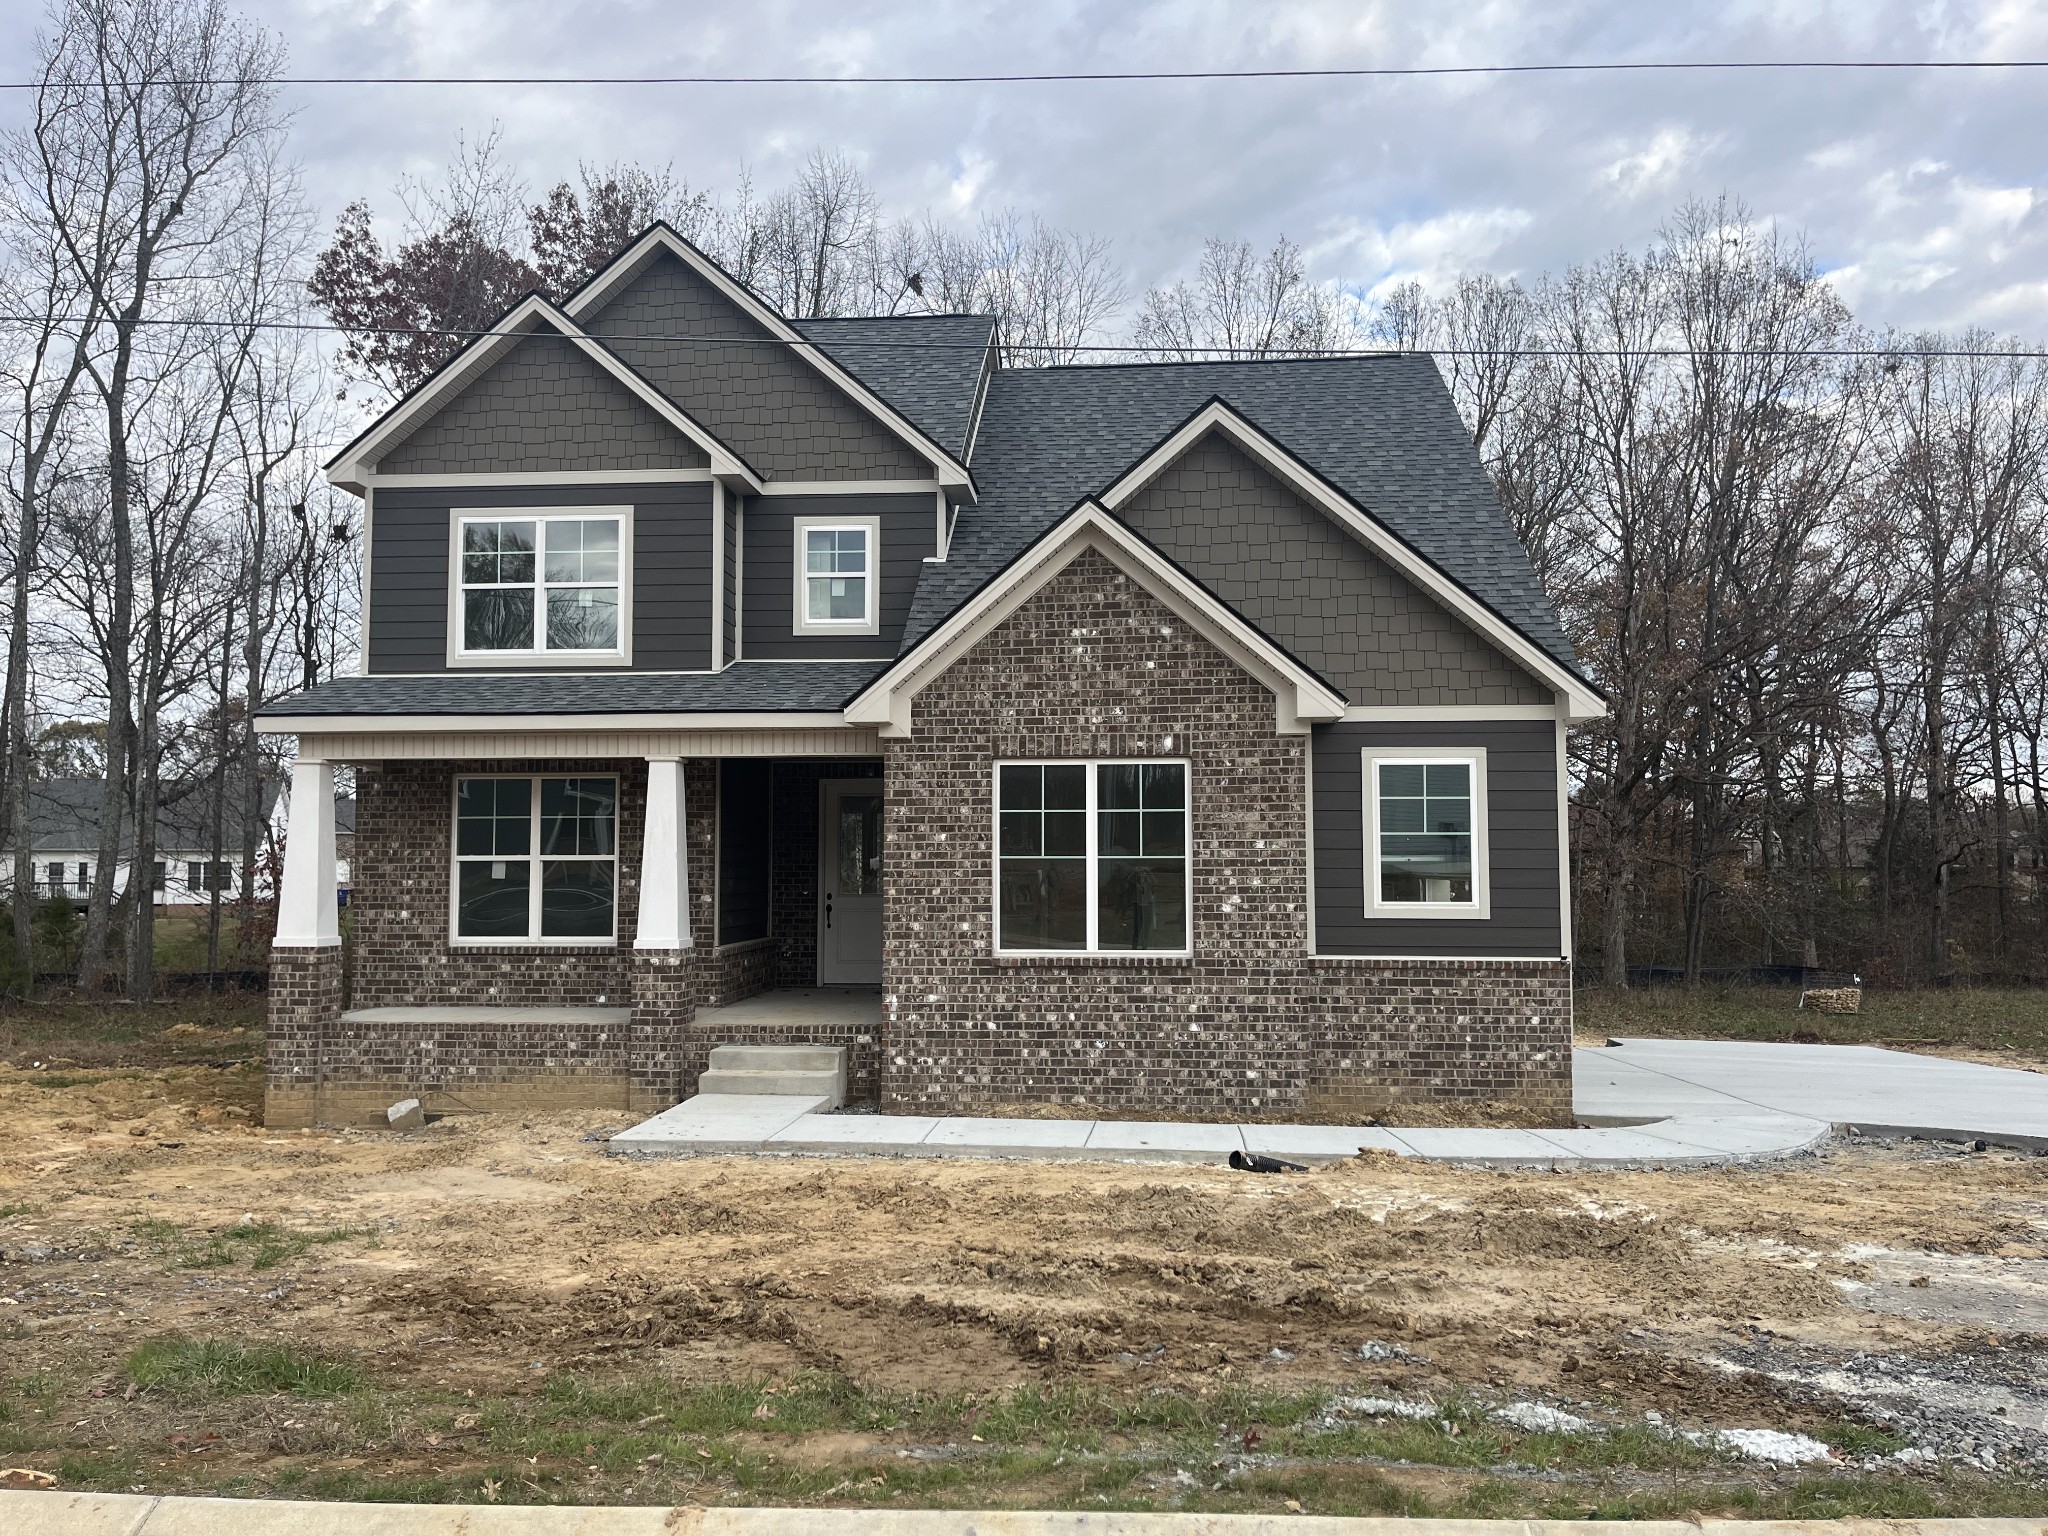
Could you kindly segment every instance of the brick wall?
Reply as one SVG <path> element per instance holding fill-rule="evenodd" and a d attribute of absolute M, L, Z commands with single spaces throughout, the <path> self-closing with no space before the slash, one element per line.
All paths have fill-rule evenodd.
<path fill-rule="evenodd" d="M 340 947 L 313 948 L 279 947 L 271 950 L 265 1059 L 265 1120 L 268 1125 L 295 1127 L 316 1123 L 323 1053 L 342 1011 L 343 957 Z"/>
<path fill-rule="evenodd" d="M 1085 553 L 915 699 L 911 738 L 886 743 L 887 869 L 882 1099 L 885 1109 L 958 1111 L 1001 1099 L 1242 1114 L 1305 1113 L 1312 1101 L 1420 1098 L 1512 1098 L 1564 1112 L 1569 1106 L 1569 981 L 1562 963 L 1311 962 L 1307 948 L 1305 738 L 1277 734 L 1271 695 L 1098 554 Z M 994 762 L 1008 758 L 1151 758 L 1190 761 L 1194 956 L 1007 958 L 993 952 L 991 804 Z"/>

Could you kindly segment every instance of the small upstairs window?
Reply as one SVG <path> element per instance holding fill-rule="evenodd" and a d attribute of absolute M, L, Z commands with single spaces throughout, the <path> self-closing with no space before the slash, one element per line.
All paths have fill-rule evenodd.
<path fill-rule="evenodd" d="M 629 521 L 623 512 L 607 509 L 601 512 L 459 514 L 456 527 L 457 563 L 450 660 L 544 659 L 558 661 L 625 658 L 630 625 L 628 609 Z"/>
<path fill-rule="evenodd" d="M 793 629 L 797 633 L 873 634 L 878 632 L 876 567 L 879 538 L 879 518 L 813 519 L 796 519 L 794 527 L 796 558 Z"/>

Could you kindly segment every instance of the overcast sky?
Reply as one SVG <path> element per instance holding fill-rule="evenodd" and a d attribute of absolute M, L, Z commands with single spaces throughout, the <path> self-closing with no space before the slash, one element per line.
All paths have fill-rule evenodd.
<path fill-rule="evenodd" d="M 1809 239 L 1862 321 L 1910 329 L 1978 325 L 2048 339 L 2048 215 L 2043 214 L 2048 71 L 1768 73 L 1438 80 L 904 87 L 295 87 L 295 146 L 323 223 L 356 195 L 388 213 L 401 173 L 432 174 L 458 133 L 501 123 L 509 156 L 536 187 L 573 173 L 578 161 L 670 161 L 689 183 L 722 192 L 746 165 L 772 188 L 817 144 L 858 158 L 891 211 L 965 214 L 1008 206 L 1111 237 L 1134 290 L 1182 271 L 1210 233 L 1267 243 L 1282 232 L 1309 250 L 1316 275 L 1368 289 L 1412 274 L 1436 284 L 1467 268 L 1530 276 L 1647 239 L 1680 199 L 1729 192 Z M 816 72 L 926 73 L 1761 58 L 2048 58 L 2048 7 L 2038 3 L 1828 3 L 1824 0 L 1470 0 L 1462 6 L 1291 0 L 1087 4 L 1087 0 L 932 0 L 899 5 L 797 0 L 251 0 L 245 9 L 284 36 L 296 74 Z M 32 68 L 35 6 L 21 0 L 0 10 L 0 55 L 15 80 Z"/>

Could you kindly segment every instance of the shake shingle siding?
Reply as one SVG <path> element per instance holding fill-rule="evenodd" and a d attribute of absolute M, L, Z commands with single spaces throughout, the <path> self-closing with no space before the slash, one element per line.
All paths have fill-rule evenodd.
<path fill-rule="evenodd" d="M 567 339 L 539 333 L 522 340 L 486 372 L 384 456 L 378 467 L 381 473 L 505 473 L 704 467 L 707 456 L 648 405 Z"/>
<path fill-rule="evenodd" d="M 710 486 L 700 481 L 657 485 L 409 490 L 380 489 L 374 503 L 371 576 L 371 673 L 414 673 L 446 670 L 451 520 L 456 510 L 508 510 L 630 505 L 634 510 L 633 666 L 635 670 L 701 670 L 710 666 Z"/>
<path fill-rule="evenodd" d="M 767 478 L 791 480 L 929 479 L 931 464 L 703 279 L 663 254 L 590 319 L 586 329 L 606 342 L 627 363 Z"/>
<path fill-rule="evenodd" d="M 1229 441 L 1211 433 L 1122 508 L 1118 514 L 1188 572 L 1342 691 L 1356 705 L 1472 705 L 1551 702 L 1549 693 L 1319 510 L 1309 505 Z"/>

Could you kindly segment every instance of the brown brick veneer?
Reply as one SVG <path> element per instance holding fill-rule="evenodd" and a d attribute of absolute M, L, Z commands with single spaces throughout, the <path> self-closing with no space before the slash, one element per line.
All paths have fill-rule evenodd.
<path fill-rule="evenodd" d="M 885 1035 L 881 1095 L 885 1110 L 957 1111 L 1001 1099 L 1265 1115 L 1370 1098 L 1510 1098 L 1566 1114 L 1570 1098 L 1570 979 L 1562 962 L 1317 961 L 1307 956 L 1306 738 L 1277 733 L 1272 695 L 1097 553 L 1085 553 L 915 699 L 911 738 L 886 743 Z M 1187 959 L 1126 956 L 1006 958 L 992 952 L 992 765 L 1007 758 L 1186 758 L 1192 765 L 1194 957 Z"/>

